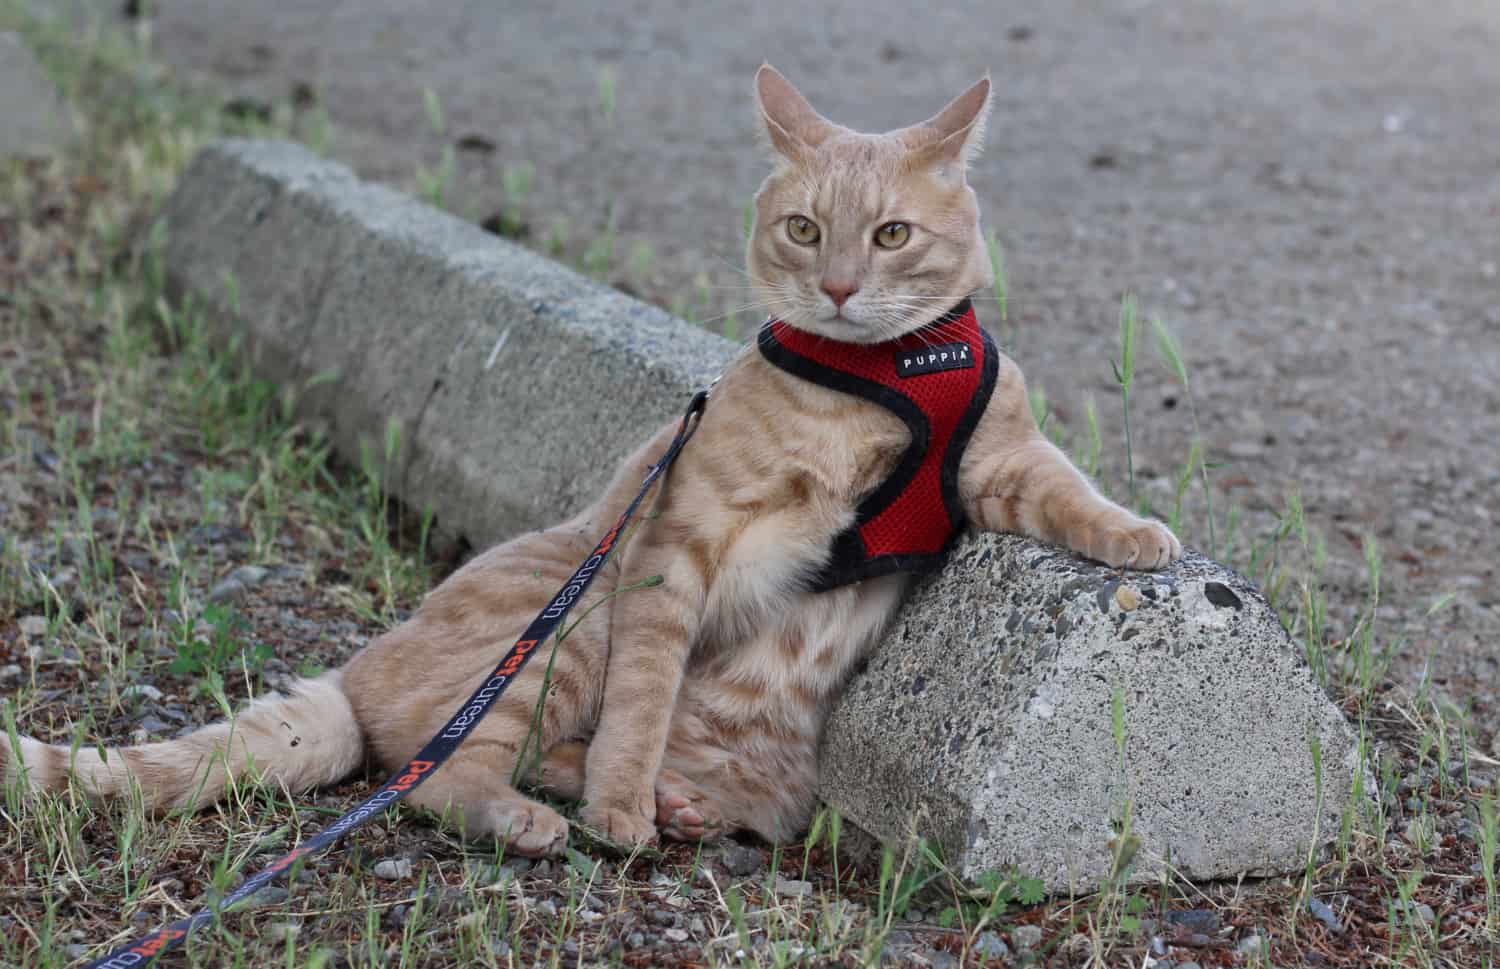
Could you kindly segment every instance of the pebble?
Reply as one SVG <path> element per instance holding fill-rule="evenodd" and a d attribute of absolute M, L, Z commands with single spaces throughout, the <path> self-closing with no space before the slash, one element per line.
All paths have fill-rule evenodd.
<path fill-rule="evenodd" d="M 403 858 L 387 858 L 376 863 L 373 868 L 374 876 L 383 880 L 395 881 L 411 877 L 413 873 L 413 866 L 410 860 Z"/>
<path fill-rule="evenodd" d="M 1012 930 L 1012 940 L 1020 950 L 1025 951 L 1033 949 L 1041 943 L 1043 935 L 1042 928 L 1032 925 L 1021 925 Z"/>
<path fill-rule="evenodd" d="M 555 919 L 557 915 L 557 908 L 555 903 L 550 899 L 544 899 L 535 906 L 536 911 L 545 917 L 551 919 Z"/>
<path fill-rule="evenodd" d="M 1192 933 L 1211 934 L 1217 931 L 1221 924 L 1220 917 L 1216 911 L 1209 909 L 1191 909 L 1168 912 L 1167 921 L 1169 925 Z"/>
<path fill-rule="evenodd" d="M 1176 964 L 1175 969 L 1201 969 L 1200 963 L 1194 962 L 1185 962 Z"/>
<path fill-rule="evenodd" d="M 187 533 L 187 541 L 191 544 L 196 545 L 250 542 L 251 538 L 250 534 L 243 529 L 236 526 L 228 526 L 220 524 L 208 524 L 194 527 Z"/>
<path fill-rule="evenodd" d="M 30 638 L 38 638 L 44 636 L 48 629 L 48 620 L 43 616 L 34 615 L 22 617 L 18 621 L 18 626 L 22 634 Z"/>
<path fill-rule="evenodd" d="M 1329 928 L 1335 935 L 1342 934 L 1343 927 L 1339 918 L 1330 906 L 1316 898 L 1309 898 L 1306 905 L 1309 911 Z"/>
<path fill-rule="evenodd" d="M 689 936 L 688 932 L 679 928 L 670 928 L 663 931 L 663 936 L 670 941 L 679 943 L 688 941 Z"/>
<path fill-rule="evenodd" d="M 788 879 L 778 875 L 775 882 L 775 891 L 776 895 L 797 897 L 810 895 L 813 890 L 812 884 L 807 881 Z"/>
<path fill-rule="evenodd" d="M 237 568 L 224 579 L 214 586 L 208 597 L 210 601 L 219 603 L 237 600 L 248 590 L 264 581 L 269 574 L 269 570 L 259 566 L 248 565 Z"/>
<path fill-rule="evenodd" d="M 175 729 L 173 725 L 152 715 L 145 715 L 139 723 L 139 727 L 149 734 L 161 734 Z"/>
<path fill-rule="evenodd" d="M 267 926 L 266 931 L 268 936 L 275 941 L 282 942 L 296 938 L 302 927 L 297 923 L 287 922 L 285 923 L 273 923 Z"/>
<path fill-rule="evenodd" d="M 721 853 L 721 860 L 728 871 L 735 876 L 747 876 L 755 873 L 762 869 L 764 862 L 761 851 L 753 847 L 731 843 L 724 848 Z"/>
<path fill-rule="evenodd" d="M 75 943 L 67 946 L 66 950 L 69 958 L 75 960 L 81 959 L 89 952 L 89 946 L 82 944 Z"/>
<path fill-rule="evenodd" d="M 22 678 L 23 670 L 21 666 L 17 664 L 8 664 L 0 668 L 0 681 L 5 681 Z"/>
<path fill-rule="evenodd" d="M 694 916 L 689 924 L 689 931 L 693 934 L 700 937 L 707 934 L 707 928 L 702 918 Z"/>
<path fill-rule="evenodd" d="M 645 936 L 640 932 L 633 932 L 626 936 L 625 942 L 628 947 L 635 949 L 643 947 L 646 942 Z"/>
<path fill-rule="evenodd" d="M 135 684 L 125 687 L 121 692 L 121 698 L 128 700 L 143 697 L 147 700 L 153 702 L 160 701 L 163 696 L 162 692 L 152 684 Z"/>
<path fill-rule="evenodd" d="M 1436 914 L 1434 909 L 1426 903 L 1416 905 L 1417 914 L 1425 922 L 1432 925 L 1436 920 Z"/>
<path fill-rule="evenodd" d="M 652 923 L 663 926 L 676 926 L 679 916 L 675 913 L 669 910 L 661 908 L 649 910 L 647 916 L 647 920 Z"/>
<path fill-rule="evenodd" d="M 885 940 L 886 945 L 891 946 L 909 946 L 914 944 L 914 938 L 911 932 L 906 930 L 893 930 L 886 935 Z"/>
<path fill-rule="evenodd" d="M 1003 959 L 1011 953 L 1009 947 L 998 934 L 992 931 L 987 931 L 980 934 L 975 942 L 974 951 L 983 958 L 990 959 Z"/>
<path fill-rule="evenodd" d="M 928 950 L 915 955 L 921 965 L 929 966 L 933 969 L 957 969 L 959 963 L 957 957 L 950 953 L 943 950 Z"/>
<path fill-rule="evenodd" d="M 1115 600 L 1123 611 L 1132 611 L 1139 607 L 1142 598 L 1140 592 L 1133 587 L 1122 584 L 1116 589 Z"/>
<path fill-rule="evenodd" d="M 1246 955 L 1257 954 L 1262 951 L 1262 939 L 1260 935 L 1253 933 L 1241 939 L 1236 945 L 1235 949 L 1236 953 Z"/>

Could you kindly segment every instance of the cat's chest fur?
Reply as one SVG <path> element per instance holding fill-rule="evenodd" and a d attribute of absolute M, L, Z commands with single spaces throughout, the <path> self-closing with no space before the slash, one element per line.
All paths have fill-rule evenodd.
<path fill-rule="evenodd" d="M 900 601 L 908 579 L 898 576 L 862 582 L 819 593 L 806 592 L 810 578 L 827 562 L 835 536 L 852 524 L 858 502 L 890 474 L 910 440 L 908 428 L 894 414 L 875 404 L 786 377 L 759 378 L 760 400 L 739 409 L 741 424 L 694 440 L 713 483 L 714 511 L 729 525 L 718 548 L 694 661 L 699 673 L 763 689 L 770 695 L 819 701 L 840 687 L 850 668 L 880 633 Z M 738 383 L 727 377 L 720 393 L 736 392 Z"/>

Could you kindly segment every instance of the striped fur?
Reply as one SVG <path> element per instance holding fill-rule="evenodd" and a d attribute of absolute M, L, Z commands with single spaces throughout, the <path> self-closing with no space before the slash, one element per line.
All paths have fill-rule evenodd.
<path fill-rule="evenodd" d="M 746 351 L 724 373 L 690 446 L 651 500 L 651 509 L 600 576 L 563 645 L 544 647 L 454 758 L 412 795 L 415 803 L 446 814 L 468 834 L 504 838 L 518 853 L 549 854 L 564 846 L 569 826 L 555 810 L 513 788 L 512 777 L 566 799 L 583 798 L 582 819 L 618 842 L 637 843 L 661 834 L 691 840 L 738 827 L 785 840 L 805 826 L 813 806 L 817 748 L 824 721 L 851 671 L 887 626 L 907 589 L 904 576 L 869 580 L 815 595 L 802 591 L 862 497 L 884 478 L 908 443 L 905 425 L 878 405 L 799 380 Z M 368 755 L 388 770 L 401 765 L 433 734 L 612 523 L 674 430 L 666 426 L 628 458 L 597 503 L 569 521 L 489 549 L 436 588 L 412 617 L 356 654 L 342 670 L 299 684 L 290 696 L 259 699 L 234 719 L 171 742 L 68 757 L 67 750 L 24 739 L 19 754 L 0 750 L 7 776 L 23 770 L 44 789 L 74 783 L 92 796 L 111 796 L 138 782 L 148 807 L 158 810 L 211 803 L 233 776 L 273 781 L 295 791 L 337 781 Z M 974 195 L 963 179 L 988 111 L 989 81 L 981 81 L 929 122 L 885 135 L 860 135 L 826 121 L 768 66 L 756 76 L 762 123 L 780 163 L 759 191 L 748 254 L 751 281 L 761 306 L 792 325 L 836 339 L 876 342 L 918 328 L 991 280 Z M 971 521 L 983 528 L 1024 532 L 1122 567 L 1160 568 L 1182 552 L 1171 532 L 1107 501 L 1037 430 L 1017 367 L 1002 359 L 999 382 L 960 467 L 960 493 Z M 910 227 L 903 246 L 883 250 L 871 240 L 890 221 Z M 818 244 L 799 243 L 787 233 L 793 216 L 818 225 Z M 534 737 L 531 731 L 549 665 L 553 668 Z M 658 574 L 660 586 L 623 591 Z"/>

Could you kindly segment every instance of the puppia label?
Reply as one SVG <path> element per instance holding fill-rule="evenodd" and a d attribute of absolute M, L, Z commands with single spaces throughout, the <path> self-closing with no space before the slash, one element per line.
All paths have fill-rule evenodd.
<path fill-rule="evenodd" d="M 972 368 L 975 362 L 968 343 L 957 342 L 916 349 L 900 351 L 896 356 L 897 374 L 901 379 L 950 370 Z"/>

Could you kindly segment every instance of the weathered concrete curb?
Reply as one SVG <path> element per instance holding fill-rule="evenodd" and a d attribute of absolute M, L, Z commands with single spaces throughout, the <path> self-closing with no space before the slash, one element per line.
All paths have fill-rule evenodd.
<path fill-rule="evenodd" d="M 1269 605 L 1246 579 L 1194 553 L 1161 573 L 1122 573 L 1013 536 L 968 536 L 944 572 L 921 586 L 861 678 L 855 681 L 830 722 L 822 757 L 821 792 L 860 826 L 888 840 L 899 839 L 915 817 L 967 876 L 1014 866 L 1044 880 L 1051 891 L 1096 889 L 1112 868 L 1112 846 L 1127 800 L 1141 845 L 1135 878 L 1150 881 L 1166 864 L 1194 880 L 1289 871 L 1305 865 L 1309 845 L 1333 841 L 1361 766 L 1357 740 L 1339 710 L 1319 688 Z M 1311 749 L 1315 738 L 1322 748 L 1322 813 Z M 1114 712 L 1117 693 L 1123 713 L 1123 748 L 1117 741 Z"/>
<path fill-rule="evenodd" d="M 0 32 L 0 157 L 45 157 L 65 147 L 75 136 L 75 120 L 72 110 L 20 37 L 16 33 Z"/>
<path fill-rule="evenodd" d="M 1098 880 L 1106 857 L 1111 812 L 1130 797 L 1148 861 L 1168 851 L 1178 869 L 1197 878 L 1300 867 L 1314 832 L 1314 788 L 1307 737 L 1321 738 L 1325 769 L 1320 839 L 1332 836 L 1358 760 L 1351 732 L 1299 663 L 1269 608 L 1240 578 L 1198 558 L 1158 577 L 1120 575 L 1017 539 L 972 538 L 942 576 L 924 586 L 833 719 L 825 760 L 824 794 L 855 821 L 887 839 L 902 836 L 912 816 L 970 873 L 1013 863 L 1061 888 Z M 623 454 L 682 407 L 734 354 L 733 345 L 393 191 L 359 181 L 347 169 L 287 143 L 240 141 L 211 145 L 196 159 L 166 209 L 168 278 L 176 292 L 211 305 L 243 331 L 260 373 L 305 389 L 301 406 L 329 420 L 335 446 L 352 458 L 394 423 L 403 442 L 388 476 L 394 492 L 479 546 L 560 518 L 595 494 Z M 1111 729 L 1110 701 L 1122 688 L 1128 734 L 1122 775 Z"/>
<path fill-rule="evenodd" d="M 432 507 L 444 528 L 481 546 L 568 515 L 600 491 L 619 461 L 650 431 L 681 413 L 693 391 L 713 378 L 734 353 L 734 345 L 404 195 L 357 179 L 350 170 L 284 141 L 228 141 L 209 146 L 196 158 L 164 211 L 169 230 L 165 264 L 173 287 L 239 319 L 260 372 L 289 385 L 304 386 L 303 407 L 330 420 L 332 440 L 343 454 L 358 458 L 362 438 L 380 451 L 390 424 L 398 428 L 401 447 L 389 476 L 392 490 L 417 508 Z"/>

